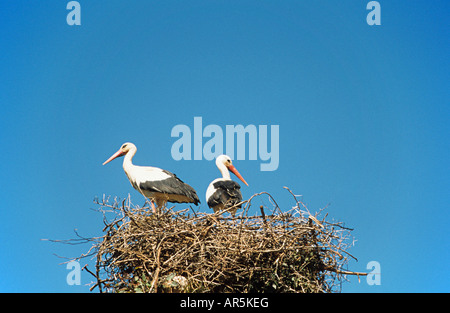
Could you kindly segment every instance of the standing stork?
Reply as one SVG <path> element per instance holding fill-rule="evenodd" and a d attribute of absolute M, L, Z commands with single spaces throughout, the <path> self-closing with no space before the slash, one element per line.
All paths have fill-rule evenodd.
<path fill-rule="evenodd" d="M 156 213 L 155 202 L 158 209 L 168 202 L 181 203 L 193 203 L 197 206 L 200 202 L 195 190 L 189 185 L 185 183 L 174 174 L 168 171 L 155 167 L 145 167 L 132 164 L 132 159 L 137 150 L 136 146 L 132 143 L 127 142 L 122 145 L 120 149 L 102 164 L 104 165 L 118 157 L 124 156 L 123 167 L 126 174 L 132 186 L 143 195 L 150 199 L 152 207 L 154 213 Z"/>
<path fill-rule="evenodd" d="M 216 165 L 222 174 L 222 178 L 218 178 L 212 181 L 208 187 L 206 193 L 207 205 L 216 212 L 230 208 L 232 216 L 234 217 L 237 210 L 242 205 L 238 205 L 242 200 L 242 195 L 240 189 L 240 185 L 236 182 L 231 180 L 229 170 L 235 174 L 244 184 L 248 186 L 248 184 L 233 165 L 231 159 L 226 155 L 221 155 L 216 158 Z"/>

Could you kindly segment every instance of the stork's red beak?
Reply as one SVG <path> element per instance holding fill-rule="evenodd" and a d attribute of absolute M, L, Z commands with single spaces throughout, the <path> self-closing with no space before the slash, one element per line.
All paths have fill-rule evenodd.
<path fill-rule="evenodd" d="M 124 155 L 125 154 L 120 148 L 116 153 L 111 156 L 108 160 L 103 163 L 103 165 L 104 165 L 110 162 L 116 158 Z"/>
<path fill-rule="evenodd" d="M 233 165 L 229 165 L 228 168 L 231 172 L 235 174 L 244 184 L 248 186 L 248 184 L 237 170 Z"/>

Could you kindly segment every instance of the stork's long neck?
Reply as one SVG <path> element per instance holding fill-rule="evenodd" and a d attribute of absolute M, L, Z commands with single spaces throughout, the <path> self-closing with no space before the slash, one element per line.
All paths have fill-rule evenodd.
<path fill-rule="evenodd" d="M 219 164 L 216 164 L 219 169 L 221 173 L 223 178 L 227 180 L 231 180 L 229 171 L 227 167 L 222 163 L 217 163 Z"/>
<path fill-rule="evenodd" d="M 123 167 L 125 171 L 127 174 L 128 175 L 130 169 L 134 166 L 132 163 L 132 159 L 134 156 L 137 150 L 138 149 L 130 149 L 126 155 L 124 156 Z"/>

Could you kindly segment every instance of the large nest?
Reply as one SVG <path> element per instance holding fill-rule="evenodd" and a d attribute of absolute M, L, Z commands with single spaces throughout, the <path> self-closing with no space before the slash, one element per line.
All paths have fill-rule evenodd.
<path fill-rule="evenodd" d="M 128 199 L 111 203 L 106 199 L 97 202 L 104 215 L 104 235 L 96 239 L 88 254 L 96 257 L 95 272 L 86 268 L 96 279 L 91 289 L 98 287 L 101 292 L 304 292 L 331 292 L 338 288 L 345 274 L 361 274 L 344 270 L 349 258 L 353 258 L 346 250 L 353 242 L 350 235 L 351 230 L 340 223 L 328 222 L 311 214 L 303 203 L 291 192 L 296 205 L 286 211 L 282 211 L 270 195 L 264 192 L 254 196 L 243 204 L 241 214 L 233 218 L 228 212 L 212 213 L 195 212 L 191 207 L 178 211 L 168 207 L 154 215 L 148 207 L 133 206 Z M 263 201 L 270 200 L 271 208 L 259 206 L 257 215 L 248 216 L 251 204 L 257 197 L 266 197 Z"/>

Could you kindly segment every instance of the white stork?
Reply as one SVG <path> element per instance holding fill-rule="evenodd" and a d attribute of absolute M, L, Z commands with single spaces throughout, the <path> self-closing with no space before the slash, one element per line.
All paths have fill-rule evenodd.
<path fill-rule="evenodd" d="M 221 155 L 216 158 L 216 165 L 222 174 L 222 178 L 218 178 L 212 181 L 208 187 L 206 193 L 206 198 L 208 206 L 216 212 L 235 206 L 234 208 L 230 210 L 233 217 L 235 215 L 237 208 L 242 206 L 240 205 L 236 205 L 242 201 L 242 195 L 240 189 L 240 185 L 236 182 L 231 180 L 229 170 L 235 174 L 244 184 L 248 186 L 248 184 L 233 165 L 231 159 L 226 155 Z"/>
<path fill-rule="evenodd" d="M 136 146 L 132 143 L 124 143 L 119 150 L 103 163 L 103 166 L 118 157 L 124 156 L 123 167 L 126 174 L 132 186 L 151 201 L 153 212 L 156 213 L 155 202 L 158 209 L 168 202 L 183 203 L 193 203 L 197 206 L 200 202 L 195 190 L 189 185 L 185 183 L 174 174 L 168 171 L 159 168 L 138 166 L 132 164 L 132 159 L 137 150 Z"/>

